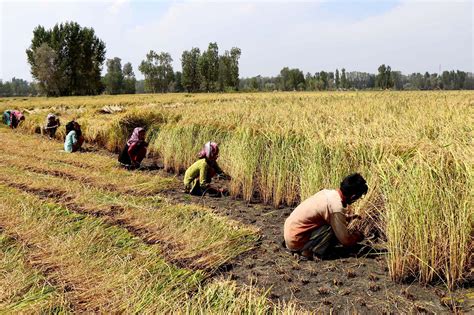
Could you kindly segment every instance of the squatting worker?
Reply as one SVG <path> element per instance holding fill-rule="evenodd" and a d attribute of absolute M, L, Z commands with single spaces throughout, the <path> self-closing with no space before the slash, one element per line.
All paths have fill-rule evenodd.
<path fill-rule="evenodd" d="M 64 149 L 65 151 L 70 153 L 79 151 L 84 141 L 84 137 L 82 135 L 81 126 L 75 121 L 70 121 L 66 126 L 66 136 L 64 145 Z"/>
<path fill-rule="evenodd" d="M 209 186 L 213 177 L 217 174 L 218 175 L 224 176 L 223 172 L 216 162 L 219 156 L 219 148 L 217 143 L 213 142 L 207 142 L 204 147 L 200 152 L 198 156 L 199 159 L 186 170 L 184 178 L 185 193 L 202 196 L 206 193 L 216 196 L 224 192 L 223 190 L 215 189 Z"/>
<path fill-rule="evenodd" d="M 60 121 L 58 117 L 56 117 L 56 115 L 52 113 L 51 113 L 47 115 L 46 123 L 43 129 L 44 133 L 47 134 L 50 139 L 54 138 L 58 127 L 60 126 Z"/>
<path fill-rule="evenodd" d="M 346 216 L 347 206 L 353 203 L 367 193 L 368 187 L 364 178 L 358 172 L 345 177 L 340 184 L 340 188 L 336 190 L 324 189 L 302 202 L 290 215 L 286 220 L 284 226 L 284 236 L 286 247 L 290 250 L 310 259 L 314 256 L 320 257 L 329 253 L 330 248 L 339 243 L 346 247 L 352 246 L 363 239 L 363 235 L 357 231 L 350 233 L 347 228 L 349 218 Z"/>
<path fill-rule="evenodd" d="M 131 136 L 126 143 L 124 148 L 119 156 L 118 160 L 122 166 L 128 169 L 134 169 L 139 168 L 142 161 L 146 155 L 148 143 L 144 141 L 146 133 L 144 128 L 140 127 L 136 127 L 133 131 Z"/>

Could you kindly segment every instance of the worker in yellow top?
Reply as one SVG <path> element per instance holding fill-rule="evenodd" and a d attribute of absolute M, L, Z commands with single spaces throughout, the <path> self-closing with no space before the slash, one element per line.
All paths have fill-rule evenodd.
<path fill-rule="evenodd" d="M 217 164 L 217 159 L 219 156 L 219 148 L 217 143 L 213 142 L 207 142 L 199 154 L 199 159 L 188 168 L 185 173 L 184 180 L 185 192 L 194 195 L 202 196 L 207 193 L 211 195 L 220 196 L 224 191 L 221 189 L 216 189 L 209 186 L 213 177 L 217 175 L 221 176 L 225 176 L 223 172 Z"/>
<path fill-rule="evenodd" d="M 339 189 L 333 190 L 325 189 L 320 191 L 307 199 L 297 206 L 286 220 L 284 226 L 284 236 L 286 247 L 293 252 L 297 253 L 307 258 L 312 259 L 315 255 L 319 258 L 323 257 L 327 254 L 333 246 L 339 243 L 346 247 L 352 246 L 359 242 L 363 239 L 363 235 L 358 231 L 350 233 L 347 228 L 348 221 L 352 218 L 347 212 L 347 206 L 353 203 L 367 193 L 368 187 L 364 178 L 360 174 L 356 173 L 344 178 L 340 185 Z"/>

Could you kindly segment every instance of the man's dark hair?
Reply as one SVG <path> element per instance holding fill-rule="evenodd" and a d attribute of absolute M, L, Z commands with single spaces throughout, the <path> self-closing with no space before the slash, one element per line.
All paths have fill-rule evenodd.
<path fill-rule="evenodd" d="M 340 184 L 340 189 L 344 196 L 349 197 L 356 195 L 357 197 L 361 197 L 362 195 L 366 194 L 368 190 L 368 185 L 367 187 L 366 180 L 358 173 L 354 173 L 344 178 L 342 182 Z"/>

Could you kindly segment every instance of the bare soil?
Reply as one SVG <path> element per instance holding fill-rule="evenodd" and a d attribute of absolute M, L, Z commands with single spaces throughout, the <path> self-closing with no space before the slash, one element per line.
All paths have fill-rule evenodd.
<path fill-rule="evenodd" d="M 264 290 L 269 290 L 269 297 L 275 304 L 295 300 L 299 306 L 309 311 L 345 313 L 447 313 L 451 312 L 470 313 L 474 308 L 472 279 L 467 281 L 464 287 L 450 293 L 442 284 L 423 286 L 417 283 L 395 283 L 390 279 L 383 244 L 363 244 L 349 250 L 339 246 L 328 259 L 316 261 L 306 261 L 296 257 L 283 246 L 283 223 L 294 207 L 281 207 L 277 209 L 271 206 L 262 204 L 257 200 L 250 203 L 228 197 L 190 196 L 179 191 L 169 191 L 166 196 L 179 203 L 199 204 L 212 208 L 215 212 L 246 224 L 259 227 L 261 240 L 254 249 L 241 255 L 220 270 L 220 274 L 243 284 L 252 284 Z M 169 174 L 160 169 L 160 162 L 149 160 L 145 164 L 144 171 L 154 172 L 161 176 L 174 176 L 182 181 L 182 176 Z M 229 181 L 214 181 L 214 187 L 226 188 Z"/>

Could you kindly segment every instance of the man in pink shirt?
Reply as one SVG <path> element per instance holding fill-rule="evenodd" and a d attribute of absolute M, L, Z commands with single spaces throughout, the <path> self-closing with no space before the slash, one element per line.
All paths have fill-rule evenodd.
<path fill-rule="evenodd" d="M 284 235 L 286 247 L 290 250 L 298 253 L 308 258 L 312 258 L 313 255 L 322 256 L 326 254 L 329 248 L 339 243 L 346 247 L 352 246 L 363 239 L 363 235 L 357 231 L 350 233 L 347 228 L 348 221 L 352 218 L 348 216 L 346 207 L 353 203 L 367 193 L 368 187 L 364 178 L 358 172 L 345 177 L 340 184 L 340 188 L 336 190 L 332 190 L 324 189 L 302 202 L 290 215 L 286 220 L 284 226 Z"/>

